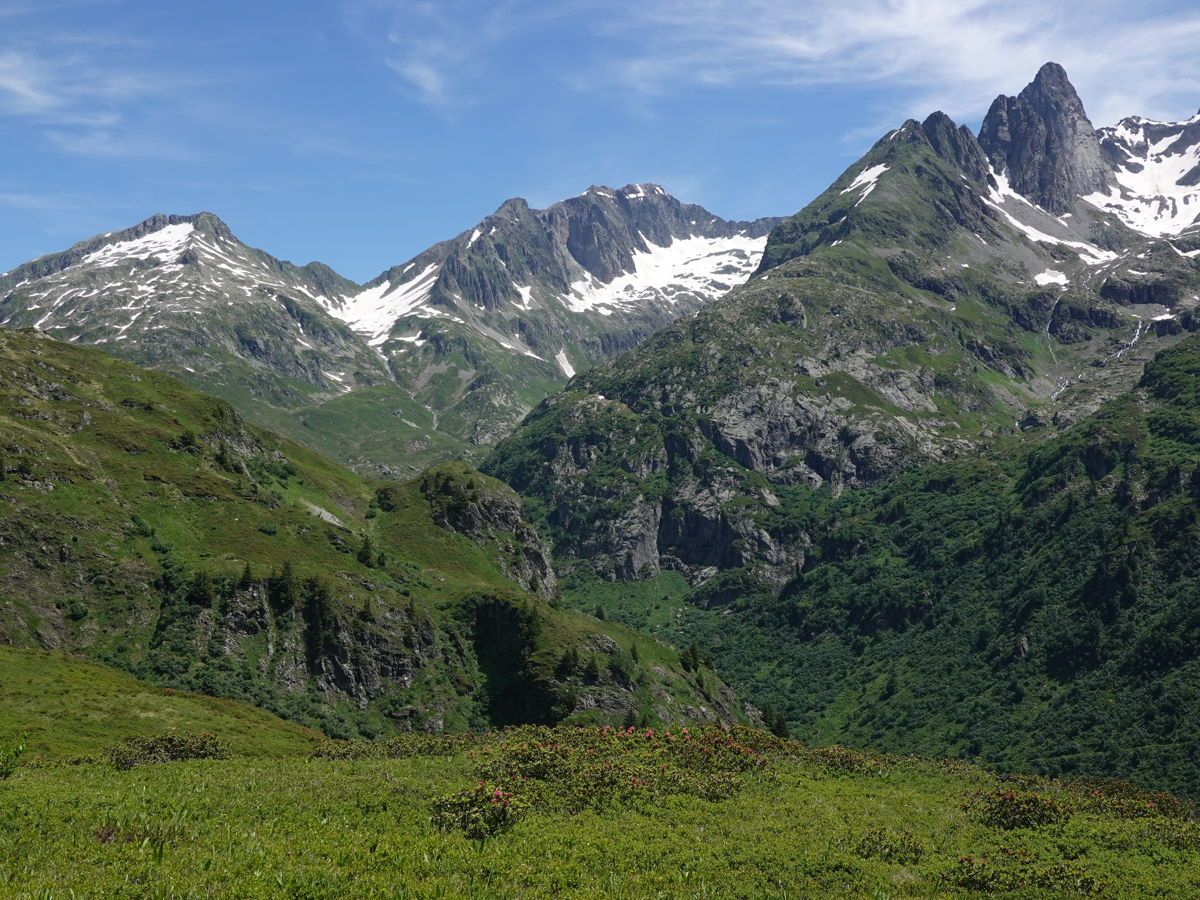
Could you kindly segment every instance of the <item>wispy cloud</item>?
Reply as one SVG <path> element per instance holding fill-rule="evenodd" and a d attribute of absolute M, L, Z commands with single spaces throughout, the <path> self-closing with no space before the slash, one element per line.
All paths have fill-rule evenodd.
<path fill-rule="evenodd" d="M 0 37 L 0 116 L 24 121 L 53 146 L 70 153 L 88 156 L 179 158 L 186 155 L 176 142 L 146 133 L 144 118 L 160 104 L 172 101 L 187 84 L 177 75 L 156 71 L 134 71 L 111 59 L 109 53 L 95 53 L 96 41 L 70 40 L 68 35 L 59 35 L 62 40 L 32 49 L 32 43 L 3 45 Z M 83 43 L 94 45 L 85 49 Z"/>
<path fill-rule="evenodd" d="M 1024 85 L 1040 64 L 1050 59 L 1064 63 L 1098 123 L 1136 112 L 1150 116 L 1189 113 L 1200 100 L 1200 10 L 1190 4 L 1155 2 L 1008 0 L 807 0 L 629 0 L 606 27 L 619 49 L 588 72 L 591 86 L 615 85 L 648 96 L 663 96 L 688 85 L 835 85 L 881 87 L 898 96 L 902 115 L 919 115 L 938 107 L 959 118 L 980 114 L 998 91 L 1012 92 Z"/>
<path fill-rule="evenodd" d="M 556 20 L 566 19 L 586 7 L 595 7 L 595 0 L 560 0 L 554 4 L 530 0 L 500 0 L 486 3 L 470 0 L 344 0 L 345 18 L 352 32 L 377 47 L 387 68 L 399 77 L 403 89 L 415 99 L 448 118 L 482 100 L 507 68 L 502 52 L 517 37 Z"/>

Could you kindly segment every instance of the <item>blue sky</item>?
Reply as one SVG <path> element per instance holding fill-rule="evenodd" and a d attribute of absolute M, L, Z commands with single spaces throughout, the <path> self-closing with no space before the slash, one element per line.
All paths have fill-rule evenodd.
<path fill-rule="evenodd" d="M 473 224 L 512 195 L 542 206 L 598 183 L 659 182 L 676 195 L 732 219 L 791 213 L 803 206 L 891 126 L 939 107 L 973 128 L 996 93 L 1016 93 L 1048 58 L 1064 63 L 1097 126 L 1131 113 L 1185 119 L 1200 106 L 1200 9 L 1190 2 L 916 0 L 442 0 L 202 0 L 0 0 L 0 267 L 8 267 L 99 232 L 128 226 L 155 212 L 216 211 L 244 241 L 299 263 L 319 259 L 360 281 Z"/>

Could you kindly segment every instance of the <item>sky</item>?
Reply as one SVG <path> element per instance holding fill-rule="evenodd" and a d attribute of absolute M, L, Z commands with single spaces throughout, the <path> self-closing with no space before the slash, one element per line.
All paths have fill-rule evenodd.
<path fill-rule="evenodd" d="M 1134 113 L 1173 121 L 1192 116 L 1200 103 L 1200 7 L 1191 0 L 1062 2 L 1029 0 L 392 0 L 0 0 L 0 268 L 7 268 L 101 232 L 128 227 L 155 213 L 216 212 L 244 242 L 298 263 L 319 260 L 360 282 L 469 227 L 514 195 L 541 207 L 599 184 L 653 182 L 728 219 L 790 214 L 801 208 L 893 126 L 938 108 L 974 128 L 997 93 L 1017 93 L 1048 59 L 1064 64 L 1097 126 Z"/>

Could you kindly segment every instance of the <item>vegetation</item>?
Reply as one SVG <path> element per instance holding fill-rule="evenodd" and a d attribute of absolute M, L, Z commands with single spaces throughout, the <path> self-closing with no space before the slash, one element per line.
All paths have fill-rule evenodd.
<path fill-rule="evenodd" d="M 228 747 L 215 735 L 210 733 L 192 734 L 169 733 L 148 737 L 132 737 L 109 749 L 105 759 L 117 769 L 130 769 L 140 765 L 153 764 L 196 759 L 227 759 L 230 754 Z"/>
<path fill-rule="evenodd" d="M 110 747 L 128 738 L 144 738 L 172 733 L 212 733 L 236 755 L 293 756 L 308 753 L 324 739 L 321 734 L 242 703 L 157 687 L 106 666 L 53 653 L 0 646 L 0 683 L 3 687 L 3 701 L 0 705 L 0 749 L 24 743 L 28 766 L 84 759 L 99 760 Z"/>
<path fill-rule="evenodd" d="M 410 896 L 867 896 L 922 897 L 1013 891 L 1019 896 L 1190 896 L 1200 889 L 1200 832 L 1190 803 L 1119 783 L 1005 778 L 971 765 L 812 747 L 755 730 L 560 727 L 526 727 L 485 735 L 409 735 L 386 742 L 331 743 L 269 759 L 249 755 L 185 760 L 118 770 L 103 762 L 47 763 L 19 769 L 0 789 L 0 891 L 17 896 L 57 895 L 394 896 L 399 885 Z M 52 746 L 48 759 L 70 755 Z"/>

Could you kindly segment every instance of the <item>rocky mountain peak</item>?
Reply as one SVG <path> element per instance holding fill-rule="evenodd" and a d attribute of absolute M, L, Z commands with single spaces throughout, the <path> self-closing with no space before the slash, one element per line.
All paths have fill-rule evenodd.
<path fill-rule="evenodd" d="M 972 178 L 981 181 L 987 179 L 988 159 L 974 135 L 967 126 L 957 126 L 951 118 L 942 111 L 934 111 L 920 126 L 921 131 L 939 156 L 952 162 Z"/>
<path fill-rule="evenodd" d="M 1080 196 L 1103 190 L 1109 180 L 1097 136 L 1080 99 L 1063 68 L 1052 62 L 1042 66 L 1034 80 L 1015 97 L 1000 95 L 992 104 L 980 130 L 979 143 L 997 172 L 1007 171 L 1009 182 L 1016 191 L 1048 211 L 1059 214 L 1069 211 Z"/>

